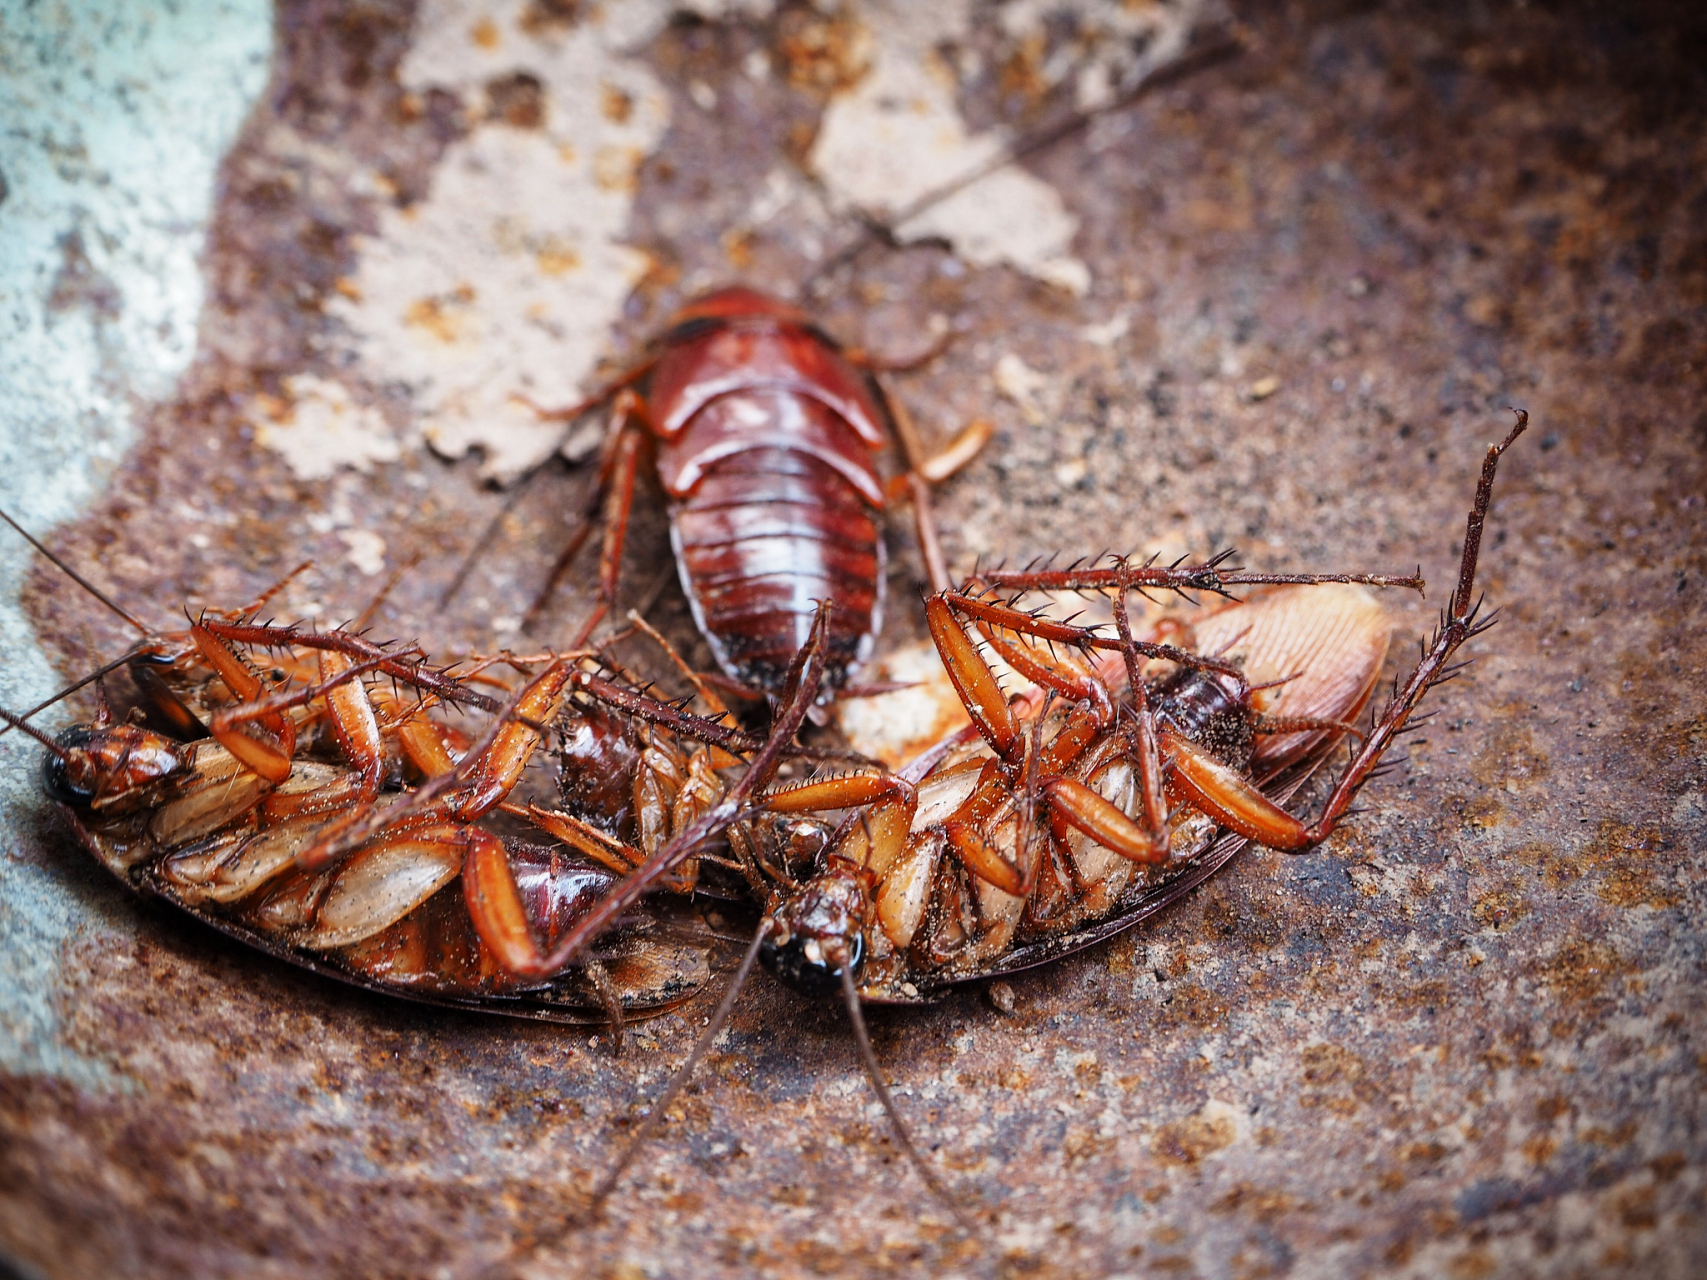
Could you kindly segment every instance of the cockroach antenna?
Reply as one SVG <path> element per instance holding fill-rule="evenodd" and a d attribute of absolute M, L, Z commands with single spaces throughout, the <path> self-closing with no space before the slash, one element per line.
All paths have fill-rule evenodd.
<path fill-rule="evenodd" d="M 672 1077 L 615 1163 L 594 1188 L 583 1221 L 594 1221 L 643 1146 L 654 1136 L 671 1106 L 690 1080 L 728 1021 L 736 1001 L 751 973 L 764 941 L 769 935 L 773 922 L 767 917 L 756 931 L 719 1004 L 688 1057 Z"/>
<path fill-rule="evenodd" d="M 102 604 L 129 624 L 145 637 L 153 635 L 149 627 L 115 602 L 34 537 L 6 512 L 0 508 L 0 517 L 37 551 Z"/>
<path fill-rule="evenodd" d="M 68 758 L 68 753 L 53 738 L 34 727 L 22 717 L 0 708 L 0 718 L 6 722 L 8 727 L 21 730 L 36 740 L 61 761 Z"/>
<path fill-rule="evenodd" d="M 959 1227 L 969 1236 L 976 1236 L 976 1226 L 914 1145 L 884 1080 L 865 1024 L 851 964 L 840 964 L 842 990 L 856 1042 L 868 1078 L 885 1112 L 900 1148 L 931 1191 L 948 1209 Z"/>
<path fill-rule="evenodd" d="M 9 732 L 14 727 L 25 727 L 18 722 L 30 720 L 36 715 L 90 684 L 100 681 L 102 677 L 128 664 L 134 656 L 133 651 L 107 663 L 14 718 L 8 714 L 6 718 L 8 723 L 0 727 L 0 737 Z"/>

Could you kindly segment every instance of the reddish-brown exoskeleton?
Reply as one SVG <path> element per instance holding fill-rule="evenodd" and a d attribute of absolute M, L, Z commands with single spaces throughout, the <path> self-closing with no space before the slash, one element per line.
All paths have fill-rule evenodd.
<path fill-rule="evenodd" d="M 812 877 L 776 884 L 736 982 L 759 960 L 805 992 L 841 992 L 872 1081 L 908 1155 L 927 1182 L 952 1204 L 930 1166 L 912 1149 L 863 1031 L 860 1002 L 917 1003 L 950 984 L 1023 969 L 1080 949 L 1147 918 L 1219 870 L 1247 841 L 1294 853 L 1314 848 L 1333 833 L 1428 689 L 1452 675 L 1452 654 L 1483 629 L 1473 586 L 1498 459 L 1528 425 L 1522 412 L 1514 429 L 1485 459 L 1467 530 L 1457 583 L 1439 629 L 1414 670 L 1372 720 L 1314 821 L 1299 819 L 1283 806 L 1364 709 L 1387 650 L 1387 623 L 1366 594 L 1347 584 L 1422 586 L 1419 579 L 1353 575 L 1263 575 L 1228 571 L 1218 563 L 1164 568 L 1115 562 L 1081 569 L 987 573 L 977 591 L 939 593 L 926 604 L 933 641 L 972 721 L 972 728 L 897 774 L 854 774 L 778 788 L 762 798 L 772 812 L 854 810 Z M 1134 636 L 1125 607 L 1129 590 L 1219 593 L 1281 583 L 1296 584 L 1209 617 L 1195 640 L 1221 650 L 1210 657 Z M 1029 613 L 991 593 L 1103 591 L 1112 594 L 1115 635 Z M 697 1048 L 634 1141 L 644 1140 L 733 1006 L 733 984 Z M 967 625 L 1037 689 L 1010 702 Z M 634 1152 L 632 1146 L 594 1195 L 608 1195 Z"/>
<path fill-rule="evenodd" d="M 393 994 L 561 1021 L 614 1020 L 671 1006 L 707 978 L 709 948 L 659 934 L 657 912 L 607 935 L 608 913 L 588 932 L 574 927 L 634 882 L 627 874 L 655 858 L 670 868 L 647 887 L 689 891 L 705 843 L 747 813 L 742 800 L 773 771 L 816 693 L 828 606 L 796 662 L 772 738 L 754 739 L 727 724 L 715 694 L 702 686 L 715 716 L 701 717 L 606 676 L 592 655 L 576 653 L 475 660 L 460 674 L 433 668 L 415 646 L 375 643 L 352 630 L 318 631 L 254 621 L 254 608 L 197 617 L 181 635 L 155 635 L 43 549 L 60 567 L 145 634 L 142 642 L 100 674 L 127 667 L 138 696 L 122 720 L 110 712 L 102 682 L 96 719 L 51 738 L 8 712 L 0 717 L 43 742 L 45 786 L 90 851 L 130 888 L 160 897 L 258 948 L 305 967 Z M 576 749 L 559 712 L 576 695 L 643 726 L 631 773 L 635 845 L 551 805 L 512 798 L 537 747 L 554 730 L 563 736 L 565 761 Z M 441 703 L 498 712 L 477 742 L 428 714 Z M 564 843 L 548 846 L 504 828 L 498 815 L 511 814 Z M 574 971 L 542 961 L 566 935 L 577 936 Z M 488 671 L 502 663 L 526 677 L 514 691 Z M 470 687 L 475 680 L 512 692 L 504 705 Z M 730 787 L 718 770 L 746 772 Z M 609 763 L 609 752 L 593 751 L 592 767 Z"/>
<path fill-rule="evenodd" d="M 887 501 L 906 495 L 913 504 L 926 570 L 935 591 L 950 585 L 930 515 L 929 485 L 946 478 L 976 454 L 991 433 L 988 423 L 974 422 L 936 458 L 923 458 L 906 410 L 882 391 L 869 358 L 843 349 L 794 306 L 738 286 L 706 294 L 677 312 L 646 358 L 593 399 L 550 415 L 571 418 L 610 400 L 610 425 L 594 504 L 559 558 L 544 591 L 551 591 L 589 535 L 602 506 L 604 533 L 597 608 L 585 624 L 578 645 L 615 606 L 622 552 L 638 476 L 649 452 L 669 503 L 672 538 L 682 585 L 700 629 L 725 672 L 744 685 L 774 694 L 810 630 L 817 600 L 833 599 L 837 607 L 826 643 L 824 690 L 833 693 L 851 667 L 868 657 L 881 624 L 884 589 L 884 546 L 879 521 Z M 894 438 L 902 444 L 907 470 L 886 486 L 874 458 Z"/>
<path fill-rule="evenodd" d="M 502 808 L 551 831 L 555 811 L 509 800 L 565 695 L 578 690 L 683 733 L 698 732 L 722 744 L 719 764 L 737 764 L 760 744 L 725 726 L 611 682 L 571 654 L 507 660 L 529 677 L 505 706 L 471 687 L 491 659 L 459 675 L 431 667 L 417 647 L 374 643 L 352 630 L 321 631 L 254 621 L 255 608 L 201 615 L 182 633 L 157 635 L 55 559 L 55 563 L 143 633 L 143 640 L 94 678 L 125 667 L 137 694 L 123 720 L 113 717 L 101 682 L 96 719 L 49 738 L 10 712 L 0 716 L 43 742 L 45 786 L 90 851 L 129 887 L 167 900 L 252 945 L 308 968 L 395 994 L 567 1021 L 588 1021 L 670 1006 L 707 976 L 707 949 L 656 937 L 645 920 L 585 951 L 579 973 L 543 976 L 513 962 L 517 930 L 549 945 L 619 882 L 623 872 L 494 828 L 490 820 Z M 645 787 L 678 817 L 704 810 L 707 769 L 657 743 Z M 499 712 L 478 743 L 431 717 L 435 703 Z M 497 864 L 509 895 L 496 905 L 476 891 Z M 690 762 L 683 778 L 659 777 L 680 760 Z"/>

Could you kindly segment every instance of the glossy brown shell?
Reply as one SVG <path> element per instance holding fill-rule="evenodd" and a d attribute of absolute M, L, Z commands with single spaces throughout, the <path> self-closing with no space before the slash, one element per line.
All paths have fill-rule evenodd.
<path fill-rule="evenodd" d="M 834 599 L 825 685 L 840 684 L 848 668 L 868 657 L 882 621 L 884 550 L 879 521 L 885 498 L 874 455 L 888 440 L 891 418 L 876 385 L 798 310 L 752 290 L 733 288 L 707 295 L 679 312 L 647 381 L 647 410 L 658 441 L 657 472 L 670 501 L 672 539 L 684 591 L 720 665 L 732 676 L 755 687 L 775 689 L 810 630 L 816 600 Z"/>

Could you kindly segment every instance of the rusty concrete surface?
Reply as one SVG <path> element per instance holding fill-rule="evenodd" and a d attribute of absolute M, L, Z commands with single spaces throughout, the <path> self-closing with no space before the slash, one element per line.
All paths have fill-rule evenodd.
<path fill-rule="evenodd" d="M 57 958 L 52 992 L 66 1049 L 103 1067 L 102 1086 L 39 1074 L 0 1078 L 0 1246 L 43 1276 L 863 1275 L 1690 1276 L 1707 1260 L 1702 909 L 1707 888 L 1707 532 L 1707 30 L 1690 7 L 1448 5 L 1432 11 L 1317 3 L 1242 9 L 1244 54 L 1174 85 L 1027 162 L 1082 220 L 1073 250 L 1092 272 L 1083 298 L 1001 268 L 966 269 L 940 247 L 874 248 L 824 292 L 826 324 L 845 339 L 896 352 L 926 345 L 933 312 L 959 331 L 943 357 L 896 384 L 933 435 L 976 412 L 996 419 L 998 442 L 941 496 L 952 558 L 1128 548 L 1204 553 L 1235 543 L 1252 566 L 1451 570 L 1480 452 L 1521 404 L 1535 423 L 1502 472 L 1483 581 L 1503 619 L 1355 826 L 1305 858 L 1252 852 L 1154 926 L 1015 981 L 1009 1015 L 972 989 L 931 1010 L 875 1017 L 876 1047 L 916 1132 L 984 1227 L 964 1239 L 897 1156 L 838 1013 L 756 980 L 696 1088 L 600 1226 L 551 1238 L 709 1012 L 709 1001 L 642 1027 L 622 1057 L 590 1034 L 424 1011 L 343 989 L 241 951 L 195 923 L 130 900 L 93 870 L 45 808 L 25 846 L 80 925 Z M 417 199 L 466 121 L 454 100 L 403 101 L 395 71 L 412 37 L 407 3 L 282 4 L 272 85 L 225 166 L 200 356 L 87 517 L 52 539 L 129 603 L 169 621 L 180 603 L 232 603 L 307 556 L 322 566 L 297 599 L 348 617 L 372 590 L 339 529 L 380 535 L 392 564 L 417 555 L 383 622 L 443 649 L 490 643 L 489 616 L 526 605 L 588 476 L 549 467 L 517 498 L 418 448 L 366 474 L 303 482 L 256 444 L 243 406 L 293 373 L 329 373 L 327 304 L 383 199 Z M 737 278 L 789 292 L 807 272 L 805 212 L 743 231 L 740 217 L 772 168 L 799 162 L 832 86 L 818 10 L 789 5 L 669 24 L 640 55 L 674 97 L 669 133 L 640 171 L 630 240 L 654 261 L 609 345 L 617 360 L 698 280 Z M 1033 75 L 1047 48 L 1005 48 L 986 22 L 958 93 L 968 121 L 1026 126 L 1059 105 Z M 35 574 L 28 604 L 67 675 L 124 642 L 107 617 L 50 573 Z M 472 535 L 504 507 L 480 594 L 434 603 Z M 897 527 L 889 646 L 917 637 L 917 561 Z M 992 367 L 1009 352 L 1043 375 L 1030 408 L 996 395 Z M 688 613 L 671 583 L 651 615 L 693 651 Z M 1422 635 L 1443 592 L 1394 603 L 1404 636 Z M 407 393 L 369 384 L 366 401 L 405 428 Z M 630 563 L 658 564 L 663 524 L 647 516 Z M 389 174 L 393 195 L 340 182 L 358 163 Z"/>

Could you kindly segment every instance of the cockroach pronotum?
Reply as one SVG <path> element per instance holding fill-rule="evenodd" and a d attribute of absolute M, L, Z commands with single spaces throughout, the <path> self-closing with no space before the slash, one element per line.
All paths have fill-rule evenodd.
<path fill-rule="evenodd" d="M 1330 837 L 1430 688 L 1451 677 L 1456 650 L 1492 625 L 1474 594 L 1480 544 L 1499 459 L 1528 425 L 1520 410 L 1513 431 L 1486 455 L 1467 527 L 1457 582 L 1434 637 L 1409 675 L 1370 722 L 1314 822 L 1301 821 L 1283 807 L 1352 727 L 1373 691 L 1387 648 L 1387 624 L 1372 600 L 1352 587 L 1309 596 L 1328 583 L 1421 587 L 1420 579 L 1355 575 L 1262 575 L 1227 571 L 1218 564 L 1165 567 L 1113 564 L 984 574 L 978 591 L 938 593 L 926 605 L 933 640 L 973 725 L 897 774 L 858 773 L 779 787 L 762 798 L 772 812 L 853 810 L 810 878 L 776 881 L 742 964 L 700 1041 L 594 1196 L 595 1204 L 611 1190 L 718 1033 L 755 959 L 804 992 L 844 998 L 868 1073 L 906 1155 L 945 1204 L 956 1202 L 909 1140 L 864 1031 L 860 1003 L 920 1003 L 954 985 L 1040 965 L 1108 938 L 1163 910 L 1228 863 L 1247 842 L 1302 854 Z M 1129 591 L 1209 592 L 1294 583 L 1209 617 L 1194 641 L 1221 650 L 1206 656 L 1134 637 L 1125 608 Z M 1111 593 L 1115 635 L 1029 613 L 1007 601 L 1033 591 Z M 1038 691 L 1010 704 L 979 647 L 966 633 L 968 624 Z"/>
<path fill-rule="evenodd" d="M 925 459 L 905 407 L 882 391 L 872 359 L 841 347 L 796 307 L 748 288 L 730 287 L 704 295 L 676 312 L 648 355 L 591 399 L 547 416 L 569 419 L 610 402 L 609 430 L 594 497 L 527 617 L 529 626 L 603 514 L 598 604 L 575 643 L 581 645 L 615 605 L 624 540 L 643 459 L 649 449 L 669 505 L 672 539 L 681 582 L 699 628 L 726 674 L 748 688 L 774 694 L 810 629 L 818 599 L 836 603 L 825 656 L 824 692 L 832 695 L 851 669 L 869 656 L 882 622 L 885 576 L 881 515 L 888 501 L 906 496 L 913 504 L 921 551 L 933 591 L 950 585 L 930 514 L 929 488 L 967 463 L 988 440 L 992 427 L 981 419 L 970 424 L 941 454 Z M 907 469 L 886 485 L 874 457 L 893 440 L 900 442 Z"/>

